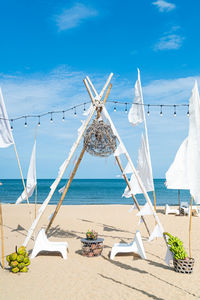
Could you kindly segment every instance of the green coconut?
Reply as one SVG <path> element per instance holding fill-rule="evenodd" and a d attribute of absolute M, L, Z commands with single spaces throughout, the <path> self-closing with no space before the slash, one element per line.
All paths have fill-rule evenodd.
<path fill-rule="evenodd" d="M 21 255 L 25 256 L 26 252 L 26 248 L 24 246 L 20 246 L 22 247 L 19 247 L 17 252 L 20 256 Z"/>
<path fill-rule="evenodd" d="M 24 268 L 25 267 L 25 263 L 23 262 L 21 263 L 20 264 L 19 262 L 18 267 L 20 270 Z"/>
<path fill-rule="evenodd" d="M 6 258 L 7 262 L 10 263 L 10 255 L 7 255 Z"/>
<path fill-rule="evenodd" d="M 11 267 L 14 268 L 18 266 L 18 262 L 15 260 L 16 261 L 11 261 L 10 264 Z"/>
<path fill-rule="evenodd" d="M 14 273 L 15 273 L 19 272 L 19 268 L 17 267 L 13 268 L 10 270 Z"/>
<path fill-rule="evenodd" d="M 10 257 L 10 261 L 15 261 L 17 258 L 17 253 L 15 252 L 11 254 L 10 253 L 9 259 Z"/>
<path fill-rule="evenodd" d="M 30 259 L 27 257 L 25 257 L 24 260 L 24 262 L 26 266 L 30 265 Z"/>
<path fill-rule="evenodd" d="M 19 271 L 21 272 L 27 272 L 28 270 L 26 266 Z"/>
<path fill-rule="evenodd" d="M 24 261 L 24 256 L 22 255 L 17 255 L 17 260 L 19 263 Z"/>

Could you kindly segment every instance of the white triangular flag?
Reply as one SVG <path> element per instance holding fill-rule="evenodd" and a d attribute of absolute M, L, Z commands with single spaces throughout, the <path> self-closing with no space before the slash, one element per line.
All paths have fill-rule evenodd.
<path fill-rule="evenodd" d="M 143 219 L 144 218 L 140 217 L 138 224 L 139 225 L 143 223 L 144 223 Z"/>
<path fill-rule="evenodd" d="M 33 193 L 37 183 L 36 174 L 36 143 L 35 141 L 33 148 L 31 157 L 28 171 L 26 185 L 26 190 L 28 198 L 32 196 Z M 26 194 L 24 190 L 23 192 L 19 198 L 17 199 L 16 204 L 18 204 L 25 200 L 26 200 Z"/>
<path fill-rule="evenodd" d="M 170 251 L 168 247 L 167 248 L 167 253 L 166 251 L 165 261 L 168 266 L 170 266 L 170 261 L 172 260 L 173 262 L 173 255 L 171 251 Z"/>
<path fill-rule="evenodd" d="M 126 187 L 124 192 L 122 196 L 122 197 L 129 198 L 133 195 L 134 195 L 134 190 L 137 188 L 138 191 L 139 187 L 138 181 L 134 173 L 131 176 L 131 178 L 129 182 L 129 185 L 131 189 L 130 190 L 128 186 Z"/>
<path fill-rule="evenodd" d="M 61 195 L 64 191 L 66 186 L 65 185 L 57 191 L 60 193 Z"/>
<path fill-rule="evenodd" d="M 132 205 L 130 209 L 129 208 L 128 212 L 132 212 L 135 208 L 135 204 L 133 205 Z"/>
<path fill-rule="evenodd" d="M 163 237 L 163 231 L 158 224 L 157 224 L 154 229 L 150 236 L 148 241 L 150 242 L 151 241 L 155 238 L 158 237 Z"/>
<path fill-rule="evenodd" d="M 133 173 L 133 171 L 129 161 L 128 162 L 123 172 L 123 174 L 128 174 Z"/>
<path fill-rule="evenodd" d="M 135 84 L 135 95 L 134 102 L 131 107 L 129 111 L 128 118 L 129 122 L 134 126 L 144 121 L 144 115 L 143 102 L 143 98 L 141 85 L 140 76 L 140 72 L 138 68 L 138 79 Z"/>
<path fill-rule="evenodd" d="M 10 124 L 9 122 L 7 113 L 1 89 L 0 87 L 0 148 L 4 148 L 9 146 L 14 143 L 14 141 L 11 130 Z"/>
<path fill-rule="evenodd" d="M 125 151 L 124 146 L 120 143 L 114 153 L 114 156 L 118 156 L 125 153 Z"/>
<path fill-rule="evenodd" d="M 153 215 L 153 212 L 149 204 L 148 203 L 147 201 L 146 203 L 142 208 L 137 214 L 137 216 L 152 215 Z"/>

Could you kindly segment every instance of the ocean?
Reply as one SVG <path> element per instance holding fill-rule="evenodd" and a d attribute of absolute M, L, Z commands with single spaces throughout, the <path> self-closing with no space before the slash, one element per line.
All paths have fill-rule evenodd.
<path fill-rule="evenodd" d="M 125 181 L 122 179 L 74 179 L 63 202 L 63 205 L 95 205 L 102 204 L 106 205 L 113 204 L 132 204 L 133 202 L 132 198 L 121 198 L 126 185 Z M 0 199 L 2 203 L 15 203 L 17 199 L 21 194 L 23 190 L 22 180 L 17 179 L 0 179 L 3 185 L 0 186 Z M 165 179 L 155 179 L 154 182 L 155 186 L 156 200 L 157 206 L 164 206 L 165 204 L 174 205 L 178 205 L 178 190 L 169 190 L 164 186 Z M 37 202 L 41 204 L 49 194 L 50 187 L 54 180 L 52 179 L 38 179 L 37 194 Z M 57 204 L 61 196 L 58 191 L 58 190 L 66 184 L 66 180 L 61 180 L 61 181 L 49 204 Z M 181 201 L 185 201 L 190 202 L 190 194 L 188 190 L 181 190 L 180 194 L 181 196 Z M 140 205 L 147 203 L 143 195 L 139 194 L 136 197 Z M 34 204 L 35 198 L 34 193 L 29 202 Z M 149 191 L 149 195 L 153 204 L 153 193 Z"/>

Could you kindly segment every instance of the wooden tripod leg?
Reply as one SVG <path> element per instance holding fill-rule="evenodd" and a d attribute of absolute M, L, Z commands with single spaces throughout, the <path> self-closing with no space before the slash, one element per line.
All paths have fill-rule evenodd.
<path fill-rule="evenodd" d="M 1 201 L 0 203 L 0 218 L 1 232 L 1 241 L 2 255 L 2 265 L 3 269 L 5 268 L 4 257 L 4 244 L 3 229 L 3 223 L 2 210 Z"/>
<path fill-rule="evenodd" d="M 117 162 L 121 171 L 126 182 L 129 189 L 130 191 L 131 189 L 127 176 L 123 173 L 123 168 L 119 157 L 115 156 Z M 140 207 L 138 202 L 134 195 L 132 193 L 132 197 L 135 204 L 138 210 L 139 211 L 140 211 Z M 141 216 L 141 217 L 143 221 L 149 236 L 150 236 L 150 232 L 147 225 L 145 220 L 143 216 Z"/>
<path fill-rule="evenodd" d="M 59 210 L 66 195 L 68 190 L 75 175 L 81 161 L 85 152 L 86 148 L 84 146 L 77 161 L 73 171 L 68 181 L 64 191 L 59 202 L 51 219 L 48 225 L 46 231 L 46 235 L 49 230 Z"/>

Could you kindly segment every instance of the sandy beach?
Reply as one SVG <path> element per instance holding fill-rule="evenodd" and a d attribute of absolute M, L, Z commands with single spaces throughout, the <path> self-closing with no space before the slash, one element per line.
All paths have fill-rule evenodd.
<path fill-rule="evenodd" d="M 51 241 L 67 241 L 69 245 L 69 251 L 67 261 L 57 254 L 48 255 L 40 254 L 32 260 L 28 273 L 13 274 L 8 271 L 0 269 L 0 300 L 18 299 L 22 300 L 49 299 L 65 300 L 96 299 L 138 299 L 193 299 L 200 298 L 199 280 L 200 262 L 200 248 L 199 217 L 192 217 L 192 255 L 195 259 L 194 271 L 191 275 L 177 273 L 166 265 L 164 261 L 167 246 L 161 237 L 149 243 L 147 240 L 148 236 L 143 224 L 138 227 L 139 219 L 136 215 L 136 210 L 128 212 L 130 206 L 126 205 L 94 205 L 92 206 L 62 206 L 51 228 L 48 236 Z M 15 245 L 20 246 L 24 240 L 31 223 L 27 205 L 23 204 L 18 206 L 2 204 L 4 228 L 5 255 L 15 252 Z M 158 215 L 165 230 L 179 237 L 184 243 L 186 249 L 188 252 L 188 230 L 189 218 L 185 216 L 164 215 L 164 208 L 158 207 Z M 133 254 L 116 256 L 113 261 L 108 258 L 114 242 L 131 242 L 138 228 L 140 228 L 147 257 L 146 261 Z M 89 229 L 93 229 L 98 232 L 100 237 L 104 238 L 104 248 L 101 256 L 88 258 L 81 255 L 81 238 L 85 237 L 85 232 Z M 36 232 L 42 227 L 48 225 L 48 217 L 53 211 L 56 206 L 48 206 L 38 225 Z M 152 216 L 148 216 L 146 219 L 152 231 L 155 223 Z M 31 240 L 28 245 L 27 250 L 31 251 L 35 242 Z M 31 205 L 32 217 L 34 214 L 34 207 Z"/>

